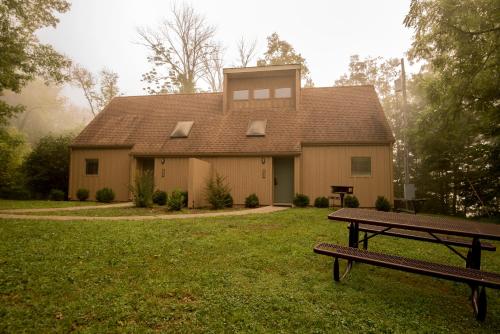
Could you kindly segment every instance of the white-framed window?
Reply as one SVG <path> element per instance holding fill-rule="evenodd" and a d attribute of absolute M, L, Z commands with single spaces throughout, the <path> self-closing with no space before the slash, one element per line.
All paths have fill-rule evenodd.
<path fill-rule="evenodd" d="M 276 90 L 275 88 L 274 97 L 277 98 L 291 98 L 292 94 L 292 92 L 291 88 L 277 88 Z"/>
<path fill-rule="evenodd" d="M 253 95 L 254 99 L 269 99 L 270 95 L 270 90 L 268 89 L 257 89 L 253 91 Z"/>
<path fill-rule="evenodd" d="M 351 176 L 371 176 L 371 157 L 364 157 L 359 156 L 355 157 L 351 157 Z"/>
<path fill-rule="evenodd" d="M 235 90 L 237 91 L 233 91 L 233 100 L 248 100 L 249 98 L 249 90 Z"/>

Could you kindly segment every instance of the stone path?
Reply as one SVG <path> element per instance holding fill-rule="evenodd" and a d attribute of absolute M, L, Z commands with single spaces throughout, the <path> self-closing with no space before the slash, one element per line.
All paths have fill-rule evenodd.
<path fill-rule="evenodd" d="M 144 216 L 126 216 L 104 217 L 72 216 L 28 215 L 17 214 L 10 212 L 15 210 L 9 210 L 9 213 L 2 213 L 7 210 L 0 211 L 0 219 L 20 219 L 43 220 L 70 221 L 68 220 L 164 220 L 193 218 L 227 216 L 238 216 L 250 214 L 260 214 L 276 212 L 288 209 L 288 207 L 267 206 L 259 208 L 235 211 L 215 212 L 211 212 L 195 214 L 174 214 L 166 215 Z M 34 212 L 32 211 L 24 211 L 27 210 L 38 210 L 39 213 L 42 210 L 46 211 L 48 209 L 19 209 L 25 212 Z M 124 206 L 131 203 L 112 204 L 113 208 L 119 205 Z M 101 205 L 102 206 L 97 206 L 97 208 L 103 208 L 107 206 Z M 96 208 L 96 207 L 84 207 L 87 208 Z M 16 209 L 16 212 L 21 212 Z M 54 211 L 61 211 L 59 210 L 51 210 Z"/>

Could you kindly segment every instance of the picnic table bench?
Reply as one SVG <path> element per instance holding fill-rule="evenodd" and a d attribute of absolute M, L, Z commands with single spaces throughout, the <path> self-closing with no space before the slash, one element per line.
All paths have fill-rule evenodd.
<path fill-rule="evenodd" d="M 345 208 L 332 213 L 327 217 L 332 220 L 349 222 L 349 246 L 344 246 L 327 243 L 320 243 L 314 247 L 314 252 L 334 257 L 333 270 L 333 279 L 338 282 L 349 273 L 354 262 L 363 263 L 460 282 L 467 283 L 471 288 L 471 301 L 476 318 L 481 321 L 485 319 L 487 307 L 486 287 L 500 289 L 500 274 L 488 272 L 481 270 L 481 250 L 493 251 L 497 248 L 492 244 L 481 242 L 482 239 L 500 240 L 500 225 L 486 224 L 451 218 L 416 215 L 360 209 Z M 358 248 L 360 243 L 367 247 L 368 239 L 378 235 L 405 237 L 420 241 L 440 243 L 465 260 L 465 267 L 459 267 L 446 264 L 442 264 L 364 250 Z M 339 259 L 344 259 L 348 261 L 344 274 L 341 276 L 339 270 Z M 469 248 L 467 256 L 463 255 L 452 246 L 464 247 Z M 359 231 L 365 232 L 364 238 L 359 240 Z M 369 237 L 368 232 L 372 233 Z"/>

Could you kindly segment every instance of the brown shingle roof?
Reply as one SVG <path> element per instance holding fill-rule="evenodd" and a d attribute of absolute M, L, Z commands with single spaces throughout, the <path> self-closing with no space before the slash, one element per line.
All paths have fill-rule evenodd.
<path fill-rule="evenodd" d="M 349 87 L 307 88 L 302 89 L 301 104 L 297 111 L 244 111 L 222 112 L 222 93 L 178 94 L 143 96 L 117 97 L 87 126 L 73 142 L 73 147 L 104 146 L 133 146 L 133 154 L 163 154 L 168 155 L 229 154 L 300 153 L 301 144 L 334 144 L 389 143 L 395 141 L 376 94 L 372 86 L 351 86 Z M 246 137 L 247 126 L 250 120 L 267 120 L 266 137 Z M 170 138 L 170 134 L 178 121 L 195 121 L 188 138 Z"/>

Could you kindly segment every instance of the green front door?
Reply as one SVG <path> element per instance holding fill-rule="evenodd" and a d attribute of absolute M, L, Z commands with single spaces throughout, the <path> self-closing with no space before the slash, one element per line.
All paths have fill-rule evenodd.
<path fill-rule="evenodd" d="M 292 204 L 294 193 L 294 161 L 293 157 L 291 158 L 273 158 L 273 179 L 274 187 L 273 192 L 274 200 L 274 204 Z"/>

